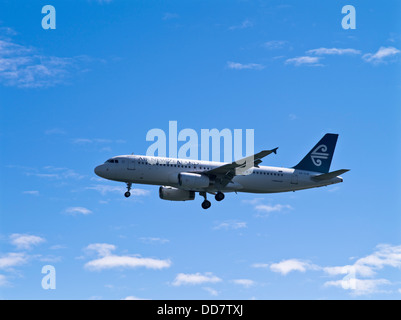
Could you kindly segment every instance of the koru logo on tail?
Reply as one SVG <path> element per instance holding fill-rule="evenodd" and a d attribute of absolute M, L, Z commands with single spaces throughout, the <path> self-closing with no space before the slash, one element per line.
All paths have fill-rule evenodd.
<path fill-rule="evenodd" d="M 311 154 L 311 159 L 314 165 L 317 166 L 321 166 L 322 164 L 322 160 L 328 159 L 329 155 L 329 153 L 327 153 L 327 146 L 322 144 L 323 145 L 320 145 L 313 150 Z"/>

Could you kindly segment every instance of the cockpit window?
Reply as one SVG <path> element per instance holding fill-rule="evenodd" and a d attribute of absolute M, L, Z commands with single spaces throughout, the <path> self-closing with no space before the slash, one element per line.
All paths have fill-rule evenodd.
<path fill-rule="evenodd" d="M 116 159 L 110 159 L 105 162 L 107 163 L 118 163 L 118 160 Z"/>

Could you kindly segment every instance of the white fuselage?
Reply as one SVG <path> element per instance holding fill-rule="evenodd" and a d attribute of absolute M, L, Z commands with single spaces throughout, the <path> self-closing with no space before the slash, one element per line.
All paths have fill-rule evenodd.
<path fill-rule="evenodd" d="M 179 187 L 178 178 L 179 173 L 201 173 L 219 167 L 226 163 L 206 161 L 145 156 L 133 155 L 123 155 L 112 158 L 105 163 L 95 168 L 95 173 L 99 176 L 111 180 L 129 183 Z M 197 189 L 192 187 L 190 191 L 223 192 L 273 193 L 293 191 L 335 184 L 344 181 L 340 176 L 322 181 L 316 181 L 311 178 L 317 176 L 321 173 L 286 168 L 265 166 L 260 166 L 249 169 L 242 175 L 237 175 L 223 188 L 212 183 L 206 188 Z"/>

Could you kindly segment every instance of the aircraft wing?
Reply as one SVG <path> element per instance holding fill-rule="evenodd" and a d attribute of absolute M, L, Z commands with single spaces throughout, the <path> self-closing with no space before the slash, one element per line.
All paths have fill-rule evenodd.
<path fill-rule="evenodd" d="M 246 157 L 228 164 L 223 165 L 214 169 L 203 172 L 205 174 L 209 176 L 215 176 L 216 180 L 220 178 L 220 184 L 224 187 L 232 180 L 234 176 L 239 175 L 243 175 L 246 170 L 252 167 L 257 167 L 262 162 L 262 158 L 272 153 L 277 153 L 278 147 L 271 150 L 264 150 L 251 156 Z"/>

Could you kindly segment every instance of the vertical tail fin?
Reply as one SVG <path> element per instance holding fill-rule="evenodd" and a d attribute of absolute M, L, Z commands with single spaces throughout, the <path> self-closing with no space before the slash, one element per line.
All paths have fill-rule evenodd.
<path fill-rule="evenodd" d="M 331 163 L 338 137 L 338 134 L 327 133 L 297 165 L 292 168 L 296 169 L 317 172 L 324 173 L 328 173 L 330 168 Z"/>

